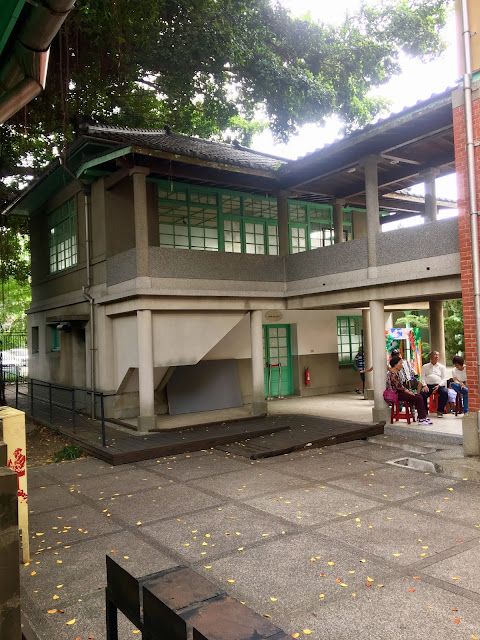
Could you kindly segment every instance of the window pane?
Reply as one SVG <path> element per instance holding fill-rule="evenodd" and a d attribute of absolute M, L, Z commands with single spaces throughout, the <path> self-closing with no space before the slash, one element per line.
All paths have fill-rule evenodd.
<path fill-rule="evenodd" d="M 49 256 L 50 274 L 77 265 L 77 259 L 76 214 L 75 216 L 74 200 L 71 199 L 49 214 L 47 219 L 49 244 Z"/>

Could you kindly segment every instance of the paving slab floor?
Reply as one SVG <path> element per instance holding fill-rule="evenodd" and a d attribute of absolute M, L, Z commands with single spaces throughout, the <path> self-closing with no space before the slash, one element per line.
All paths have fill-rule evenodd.
<path fill-rule="evenodd" d="M 469 480 L 396 467 L 389 462 L 404 455 L 441 454 L 438 443 L 417 445 L 411 439 L 382 436 L 371 442 L 362 440 L 255 461 L 214 449 L 114 467 L 92 458 L 29 469 L 31 562 L 21 567 L 22 609 L 39 640 L 106 639 L 104 614 L 105 554 L 110 555 L 136 577 L 182 564 L 188 565 L 257 612 L 267 616 L 287 633 L 324 640 L 369 639 L 468 640 L 480 636 L 480 484 Z M 119 640 L 135 639 L 135 628 L 120 615 Z"/>

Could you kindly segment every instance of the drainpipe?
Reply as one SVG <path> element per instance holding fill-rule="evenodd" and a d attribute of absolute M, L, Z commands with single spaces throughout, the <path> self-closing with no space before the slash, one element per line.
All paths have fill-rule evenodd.
<path fill-rule="evenodd" d="M 44 0 L 40 2 L 30 2 L 29 12 L 24 22 L 19 25 L 19 30 L 9 49 L 3 58 L 6 62 L 0 66 L 0 84 L 3 89 L 0 101 L 0 123 L 4 122 L 39 94 L 45 87 L 50 47 L 51 43 L 74 6 L 76 0 Z"/>
<path fill-rule="evenodd" d="M 89 304 L 90 338 L 90 355 L 91 391 L 91 417 L 95 420 L 95 399 L 96 377 L 95 373 L 96 369 L 95 346 L 95 328 L 94 305 L 94 298 L 88 293 L 91 286 L 91 259 L 89 213 L 89 196 L 91 192 L 91 188 L 89 184 L 82 183 L 82 189 L 84 197 L 85 236 L 86 256 L 86 285 L 82 286 L 82 294 Z"/>
<path fill-rule="evenodd" d="M 480 278 L 478 232 L 478 217 L 475 172 L 475 147 L 473 131 L 472 102 L 472 92 L 471 81 L 472 77 L 471 48 L 470 40 L 472 35 L 469 26 L 469 17 L 467 0 L 461 0 L 463 40 L 463 50 L 465 70 L 464 77 L 464 91 L 466 132 L 467 170 L 469 197 L 469 203 L 470 225 L 472 252 L 473 280 L 474 305 L 475 313 L 475 329 L 477 354 L 480 348 Z M 480 433 L 480 410 L 477 414 L 477 428 Z M 478 380 L 480 380 L 480 364 L 477 356 Z"/>

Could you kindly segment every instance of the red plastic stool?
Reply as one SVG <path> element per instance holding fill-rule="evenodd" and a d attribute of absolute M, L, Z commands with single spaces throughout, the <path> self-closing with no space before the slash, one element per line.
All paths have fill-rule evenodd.
<path fill-rule="evenodd" d="M 395 402 L 397 403 L 391 403 L 391 424 L 402 419 L 406 420 L 409 425 L 411 421 L 415 422 L 415 418 L 411 402 L 399 401 Z M 400 412 L 400 402 L 404 403 L 405 412 Z"/>
<path fill-rule="evenodd" d="M 429 409 L 429 413 L 434 413 L 438 411 L 438 406 L 439 396 L 438 392 L 437 392 L 430 394 L 429 401 L 429 406 L 428 404 Z M 445 406 L 444 413 L 447 413 L 447 409 Z M 458 399 L 458 395 L 457 393 L 457 397 Z"/>

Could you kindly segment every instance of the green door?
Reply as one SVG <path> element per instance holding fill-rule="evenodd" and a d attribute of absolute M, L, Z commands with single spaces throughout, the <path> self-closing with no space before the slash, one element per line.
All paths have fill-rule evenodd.
<path fill-rule="evenodd" d="M 281 396 L 291 395 L 293 391 L 292 366 L 291 359 L 290 332 L 290 325 L 264 325 L 264 330 L 265 396 L 268 397 L 268 376 L 269 368 L 266 363 L 274 365 L 281 364 Z M 271 373 L 270 394 L 275 397 L 279 395 L 279 367 L 271 367 Z"/>

